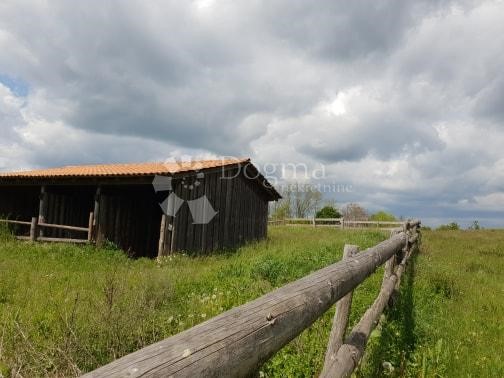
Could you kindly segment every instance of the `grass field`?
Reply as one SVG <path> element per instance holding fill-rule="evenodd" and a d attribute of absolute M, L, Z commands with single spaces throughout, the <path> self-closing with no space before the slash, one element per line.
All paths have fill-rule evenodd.
<path fill-rule="evenodd" d="M 102 249 L 56 244 L 33 244 L 17 242 L 3 232 L 0 237 L 0 371 L 5 376 L 19 374 L 25 377 L 40 376 L 75 376 L 156 341 L 179 332 L 235 306 L 242 304 L 288 282 L 340 259 L 343 246 L 347 242 L 366 248 L 386 238 L 384 233 L 327 229 L 272 227 L 268 240 L 246 246 L 233 253 L 224 253 L 210 257 L 191 257 L 179 255 L 158 262 L 146 259 L 130 260 L 112 246 Z M 504 346 L 504 284 L 501 279 L 504 268 L 504 231 L 434 231 L 424 233 L 422 252 L 413 261 L 402 283 L 401 294 L 393 310 L 388 311 L 379 328 L 373 333 L 365 360 L 357 376 L 430 376 L 471 377 L 504 376 L 504 363 L 500 361 Z M 333 312 L 330 311 L 265 365 L 262 370 L 263 375 L 283 377 L 314 376 L 321 367 Z M 380 270 L 361 285 L 355 293 L 350 324 L 355 323 L 376 296 L 382 279 Z"/>

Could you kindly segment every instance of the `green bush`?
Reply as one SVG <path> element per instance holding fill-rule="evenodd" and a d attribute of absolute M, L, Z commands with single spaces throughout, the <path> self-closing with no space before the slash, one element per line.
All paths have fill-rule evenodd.
<path fill-rule="evenodd" d="M 476 220 L 471 223 L 471 225 L 467 228 L 470 230 L 480 230 L 481 228 L 481 227 L 478 220 Z"/>
<path fill-rule="evenodd" d="M 455 222 L 451 222 L 451 223 L 444 225 L 439 226 L 437 229 L 439 231 L 447 231 L 460 230 L 460 226 Z"/>
<path fill-rule="evenodd" d="M 335 207 L 331 206 L 325 206 L 316 213 L 316 218 L 341 218 L 341 214 Z"/>
<path fill-rule="evenodd" d="M 396 221 L 396 217 L 393 214 L 385 212 L 386 211 L 380 211 L 376 213 L 372 215 L 371 214 L 370 220 L 373 221 L 380 221 L 384 222 L 391 221 L 391 222 Z"/>

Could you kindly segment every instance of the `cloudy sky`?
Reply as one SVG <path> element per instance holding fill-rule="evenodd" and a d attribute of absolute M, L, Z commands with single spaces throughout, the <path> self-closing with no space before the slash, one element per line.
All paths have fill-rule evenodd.
<path fill-rule="evenodd" d="M 371 210 L 386 209 L 398 215 L 420 217 L 430 225 L 457 219 L 464 227 L 476 218 L 485 226 L 504 226 L 504 1 L 392 0 L 388 1 L 222 0 L 172 1 L 45 1 L 1 0 L 0 11 L 0 171 L 71 164 L 162 160 L 176 156 L 250 156 L 261 169 L 273 171 L 277 178 L 289 173 L 284 164 L 305 164 L 317 173 L 312 181 L 346 187 L 341 193 L 325 193 L 341 204 L 356 200 Z"/>

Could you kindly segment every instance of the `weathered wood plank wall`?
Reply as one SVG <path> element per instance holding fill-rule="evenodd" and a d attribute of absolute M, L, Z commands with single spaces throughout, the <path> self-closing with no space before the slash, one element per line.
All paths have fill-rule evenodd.
<path fill-rule="evenodd" d="M 186 190 L 180 181 L 174 181 L 174 190 L 179 197 L 185 200 L 193 200 L 205 195 L 209 200 L 217 214 L 208 224 L 194 224 L 188 205 L 184 203 L 175 218 L 171 222 L 174 229 L 173 233 L 174 237 L 173 244 L 169 240 L 165 240 L 165 245 L 173 245 L 175 250 L 195 251 L 201 253 L 207 253 L 220 248 L 234 248 L 246 241 L 257 240 L 266 237 L 267 229 L 268 201 L 252 182 L 242 174 L 238 175 L 236 170 L 229 170 L 223 173 L 217 172 L 206 175 L 196 190 Z M 166 232 L 166 238 L 172 238 L 172 232 Z"/>
<path fill-rule="evenodd" d="M 109 186 L 102 186 L 99 202 L 98 226 L 96 244 L 103 244 L 106 240 L 115 244 L 129 254 L 136 257 L 142 256 L 153 257 L 157 256 L 161 217 L 161 210 L 158 204 L 152 187 L 146 186 L 131 187 Z"/>
<path fill-rule="evenodd" d="M 183 185 L 183 180 L 188 184 L 192 183 L 196 173 L 191 173 L 183 177 L 178 177 L 173 180 L 174 192 L 185 201 L 175 217 L 168 217 L 164 230 L 164 242 L 160 244 L 161 219 L 162 211 L 159 205 L 164 199 L 162 193 L 156 194 L 148 180 L 140 184 L 104 184 L 82 185 L 74 183 L 69 185 L 55 183 L 39 185 L 9 186 L 0 188 L 0 215 L 26 220 L 30 219 L 34 216 L 41 217 L 47 223 L 84 227 L 88 226 L 90 212 L 95 214 L 93 235 L 98 245 L 109 240 L 133 256 L 143 256 L 154 257 L 158 256 L 159 245 L 163 246 L 162 254 L 168 254 L 172 251 L 186 251 L 203 254 L 222 248 L 234 248 L 247 241 L 260 239 L 266 236 L 267 229 L 268 199 L 257 183 L 245 176 L 245 171 L 236 167 L 231 169 L 217 170 L 205 173 L 200 185 L 191 190 Z M 204 195 L 207 197 L 217 214 L 208 224 L 194 224 L 187 201 L 194 200 Z M 44 236 L 55 238 L 74 238 L 80 236 L 76 231 L 60 229 L 43 229 Z M 43 186 L 43 201 L 40 200 Z"/>
<path fill-rule="evenodd" d="M 3 218 L 8 216 L 12 219 L 21 219 L 29 222 L 34 215 L 38 215 L 39 203 L 40 186 L 36 187 L 16 186 L 4 187 L 0 192 L 0 214 Z"/>

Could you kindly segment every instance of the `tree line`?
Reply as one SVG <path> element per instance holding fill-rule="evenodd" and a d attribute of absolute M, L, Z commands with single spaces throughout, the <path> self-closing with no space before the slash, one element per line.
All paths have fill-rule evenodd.
<path fill-rule="evenodd" d="M 282 199 L 272 204 L 270 210 L 270 217 L 275 220 L 279 219 L 294 218 L 305 218 L 314 216 L 317 218 L 339 218 L 343 217 L 347 220 L 360 221 L 365 221 L 369 220 L 376 221 L 396 221 L 397 217 L 387 211 L 381 211 L 371 214 L 362 206 L 357 203 L 350 203 L 340 208 L 334 200 L 324 200 L 321 192 L 313 186 L 309 184 L 294 183 L 287 186 L 281 191 Z"/>

